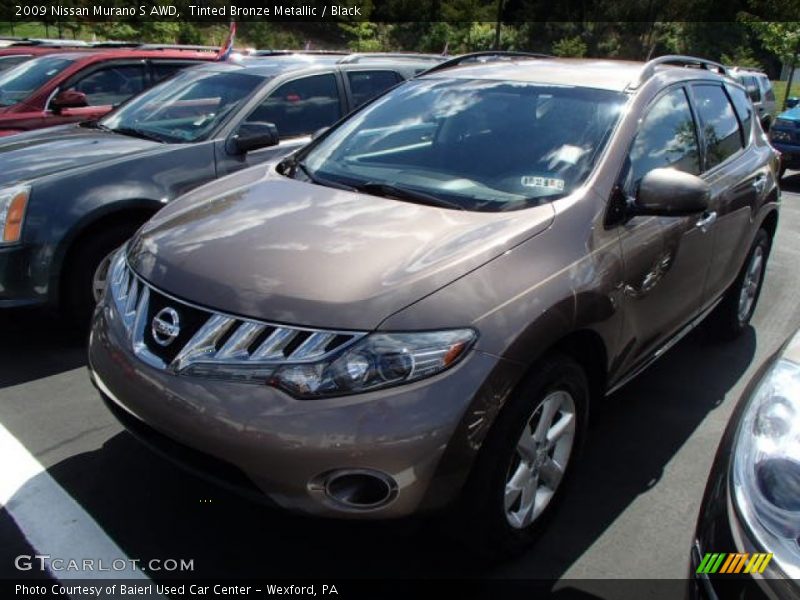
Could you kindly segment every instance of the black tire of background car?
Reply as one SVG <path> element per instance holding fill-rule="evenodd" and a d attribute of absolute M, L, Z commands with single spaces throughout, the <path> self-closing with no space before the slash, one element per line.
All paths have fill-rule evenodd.
<path fill-rule="evenodd" d="M 134 224 L 114 225 L 93 234 L 87 238 L 78 242 L 77 246 L 70 252 L 62 281 L 62 310 L 68 318 L 74 320 L 74 324 L 81 327 L 88 323 L 95 306 L 92 288 L 94 274 L 102 259 L 115 249 L 119 247 L 135 233 L 140 224 Z"/>
<path fill-rule="evenodd" d="M 771 245 L 770 237 L 764 229 L 759 229 L 750 250 L 737 278 L 726 293 L 723 299 L 711 316 L 711 323 L 713 327 L 715 336 L 722 341 L 731 341 L 743 333 L 747 327 L 758 303 L 764 280 L 765 271 Z M 741 320 L 738 314 L 740 290 L 752 257 L 758 246 L 762 246 L 764 251 L 764 257 L 760 279 L 752 306 L 745 320 Z"/>
<path fill-rule="evenodd" d="M 461 496 L 443 522 L 449 535 L 462 543 L 469 553 L 467 557 L 480 561 L 500 561 L 519 555 L 536 540 L 552 518 L 570 482 L 587 429 L 589 409 L 589 385 L 584 369 L 572 358 L 559 354 L 552 354 L 535 364 L 530 374 L 510 397 L 498 416 L 481 448 Z M 576 409 L 576 429 L 572 452 L 564 475 L 554 495 L 542 514 L 525 529 L 514 529 L 508 524 L 505 513 L 504 500 L 507 471 L 523 429 L 536 406 L 546 395 L 557 390 L 567 390 L 572 395 Z"/>

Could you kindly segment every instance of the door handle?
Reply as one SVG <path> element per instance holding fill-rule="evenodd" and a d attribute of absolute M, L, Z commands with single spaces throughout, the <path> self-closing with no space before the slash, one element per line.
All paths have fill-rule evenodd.
<path fill-rule="evenodd" d="M 759 195 L 763 193 L 767 179 L 764 173 L 760 174 L 753 180 L 752 185 L 753 187 Z"/>
<path fill-rule="evenodd" d="M 696 222 L 696 226 L 704 233 L 708 231 L 711 226 L 716 222 L 717 218 L 717 211 L 713 211 L 706 214 L 700 219 Z"/>

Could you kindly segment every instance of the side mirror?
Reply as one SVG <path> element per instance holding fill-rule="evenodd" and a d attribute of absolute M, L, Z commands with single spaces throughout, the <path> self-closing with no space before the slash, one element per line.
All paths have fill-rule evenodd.
<path fill-rule="evenodd" d="M 787 109 L 791 109 L 797 107 L 800 102 L 800 97 L 792 96 L 787 99 L 786 104 Z"/>
<path fill-rule="evenodd" d="M 273 123 L 261 122 L 250 122 L 248 123 L 242 123 L 237 130 L 229 140 L 229 148 L 235 154 L 245 154 L 250 151 L 262 148 L 274 146 L 279 144 L 279 136 L 277 128 Z"/>
<path fill-rule="evenodd" d="M 50 106 L 54 113 L 58 113 L 65 109 L 74 108 L 79 108 L 88 106 L 88 100 L 86 94 L 82 92 L 74 90 L 66 90 L 59 93 L 50 101 Z"/>
<path fill-rule="evenodd" d="M 697 176 L 673 169 L 658 168 L 648 172 L 641 180 L 632 212 L 635 215 L 670 216 L 686 216 L 704 212 L 709 207 L 710 193 L 710 187 L 706 182 Z"/>
<path fill-rule="evenodd" d="M 318 138 L 330 129 L 329 127 L 322 127 L 315 131 L 311 136 L 311 141 L 315 140 Z"/>

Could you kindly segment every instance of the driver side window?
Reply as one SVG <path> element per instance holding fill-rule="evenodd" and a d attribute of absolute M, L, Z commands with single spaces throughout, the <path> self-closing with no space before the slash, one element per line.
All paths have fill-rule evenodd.
<path fill-rule="evenodd" d="M 642 178 L 650 171 L 657 168 L 672 168 L 696 175 L 700 175 L 700 155 L 695 123 L 685 91 L 681 87 L 665 93 L 651 106 L 642 121 L 639 130 L 629 151 L 629 166 L 624 185 L 626 193 L 630 196 L 634 195 Z"/>
<path fill-rule="evenodd" d="M 76 82 L 69 88 L 86 94 L 87 101 L 89 106 L 115 106 L 144 90 L 145 86 L 145 73 L 142 65 L 127 65 L 125 66 L 115 66 L 99 69 Z"/>

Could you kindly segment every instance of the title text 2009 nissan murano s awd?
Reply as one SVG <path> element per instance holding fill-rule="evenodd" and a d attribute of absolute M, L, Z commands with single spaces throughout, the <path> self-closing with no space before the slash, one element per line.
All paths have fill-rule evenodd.
<path fill-rule="evenodd" d="M 170 455 L 287 508 L 329 517 L 388 518 L 441 509 L 467 517 L 470 540 L 501 555 L 521 549 L 540 529 L 561 492 L 586 429 L 589 406 L 636 375 L 711 311 L 719 331 L 731 337 L 747 326 L 757 300 L 778 216 L 777 157 L 766 141 L 745 91 L 712 63 L 684 57 L 664 57 L 646 64 L 591 60 L 521 59 L 436 68 L 372 102 L 281 163 L 246 170 L 194 191 L 164 208 L 114 257 L 108 289 L 96 312 L 90 343 L 90 375 L 111 408 L 130 429 Z"/>

